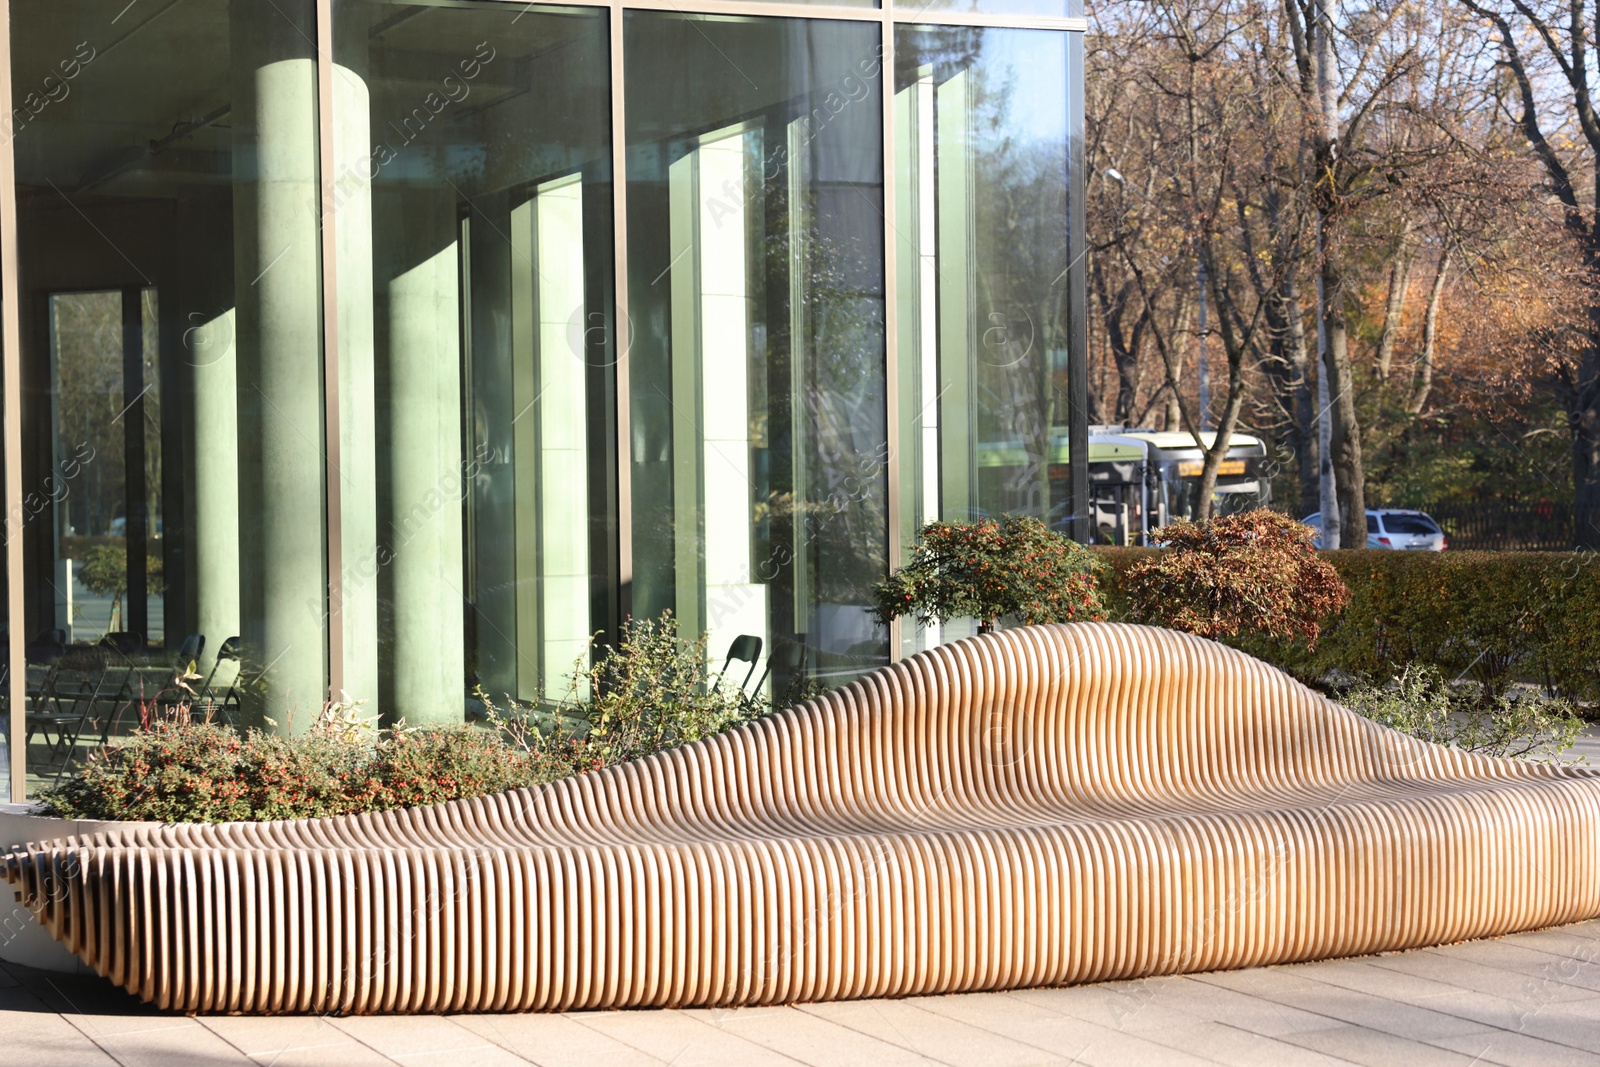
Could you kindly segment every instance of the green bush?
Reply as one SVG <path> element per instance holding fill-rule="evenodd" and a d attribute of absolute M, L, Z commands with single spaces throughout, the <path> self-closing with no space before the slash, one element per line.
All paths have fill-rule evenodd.
<path fill-rule="evenodd" d="M 911 614 L 924 624 L 968 616 L 987 626 L 1004 617 L 1014 617 L 1026 624 L 1036 624 L 1101 619 L 1105 617 L 1096 582 L 1097 560 L 1089 551 L 1030 517 L 1007 515 L 1003 520 L 985 519 L 966 524 L 928 523 L 922 530 L 910 562 L 873 588 L 874 612 L 883 624 Z"/>
<path fill-rule="evenodd" d="M 326 817 L 461 799 L 544 782 L 573 773 L 576 764 L 568 748 L 530 746 L 504 733 L 465 725 L 356 734 L 324 719 L 307 734 L 288 738 L 253 732 L 242 738 L 232 730 L 177 714 L 153 721 L 121 743 L 94 753 L 81 773 L 40 794 L 47 813 L 66 818 L 168 822 L 212 822 Z"/>
<path fill-rule="evenodd" d="M 1341 695 L 1339 702 L 1368 718 L 1422 740 L 1492 756 L 1514 758 L 1535 757 L 1554 758 L 1573 746 L 1584 723 L 1569 700 L 1535 694 L 1490 693 L 1475 682 L 1450 685 L 1435 667 L 1414 665 L 1386 684 L 1361 686 Z"/>
<path fill-rule="evenodd" d="M 1245 634 L 1224 640 L 1313 684 L 1340 677 L 1348 681 L 1387 679 L 1414 665 L 1433 667 L 1449 677 L 1471 679 L 1495 696 L 1517 681 L 1539 683 L 1551 692 L 1573 700 L 1600 701 L 1600 556 L 1590 553 L 1409 552 L 1386 550 L 1347 550 L 1317 554 L 1338 572 L 1351 596 L 1342 613 L 1324 618 L 1315 649 L 1287 640 Z M 1166 551 L 1157 549 L 1096 549 L 1107 566 L 1102 584 L 1112 617 L 1131 620 L 1127 575 L 1142 561 Z"/>
<path fill-rule="evenodd" d="M 64 818 L 216 822 L 250 818 L 250 787 L 240 772 L 244 743 L 234 731 L 210 724 L 161 721 L 135 733 L 126 744 L 105 748 L 91 757 L 83 772 L 40 794 L 46 813 Z"/>
<path fill-rule="evenodd" d="M 119 596 L 127 592 L 127 560 L 125 547 L 121 545 L 97 545 L 86 552 L 77 572 L 77 579 L 91 592 L 99 596 Z M 146 587 L 148 592 L 158 595 L 164 591 L 164 561 L 160 555 L 147 555 Z"/>
<path fill-rule="evenodd" d="M 591 768 L 606 766 L 707 737 L 747 720 L 753 711 L 736 685 L 721 686 L 709 670 L 705 635 L 691 642 L 679 638 L 676 619 L 667 611 L 657 619 L 626 619 L 619 644 L 613 649 L 590 647 L 590 654 L 576 662 L 568 689 L 557 705 L 558 718 L 586 718 L 589 725 L 583 744 L 583 758 Z"/>
<path fill-rule="evenodd" d="M 1199 522 L 1180 521 L 1158 529 L 1153 537 L 1165 550 L 1138 559 L 1120 574 L 1125 614 L 1131 619 L 1218 639 L 1254 635 L 1314 647 L 1325 618 L 1340 613 L 1350 596 L 1337 572 L 1314 553 L 1311 528 L 1276 512 L 1261 509 Z"/>
<path fill-rule="evenodd" d="M 461 726 L 377 731 L 348 703 L 328 705 L 307 734 L 285 737 L 252 731 L 242 738 L 231 730 L 193 719 L 183 707 L 147 720 L 127 741 L 95 752 L 81 773 L 40 795 L 49 813 L 68 818 L 192 822 L 313 818 L 415 806 L 502 792 L 606 766 L 707 737 L 751 718 L 760 709 L 734 686 L 718 686 L 707 668 L 705 640 L 681 641 L 669 613 L 656 620 L 628 620 L 617 649 L 598 649 L 592 668 L 579 661 L 546 731 L 490 707 L 489 728 Z M 587 719 L 587 730 L 566 728 L 563 723 Z"/>

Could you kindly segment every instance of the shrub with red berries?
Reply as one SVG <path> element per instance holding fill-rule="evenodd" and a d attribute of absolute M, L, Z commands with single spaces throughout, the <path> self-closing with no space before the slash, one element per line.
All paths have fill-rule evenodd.
<path fill-rule="evenodd" d="M 923 624 L 959 617 L 973 617 L 986 626 L 1008 616 L 1027 624 L 1099 620 L 1106 618 L 1095 575 L 1101 564 L 1089 551 L 1064 536 L 1048 530 L 1039 520 L 1021 515 L 959 524 L 932 522 L 923 527 L 909 563 L 873 587 L 874 614 L 884 624 L 910 614 Z"/>

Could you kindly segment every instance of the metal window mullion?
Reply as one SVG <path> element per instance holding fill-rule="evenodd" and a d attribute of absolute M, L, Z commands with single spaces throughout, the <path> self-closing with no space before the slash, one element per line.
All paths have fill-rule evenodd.
<path fill-rule="evenodd" d="M 624 6 L 618 1 L 610 4 L 610 54 L 613 246 L 613 298 L 614 392 L 616 439 L 617 551 L 617 579 L 618 625 L 632 613 L 633 554 L 630 353 L 631 339 L 628 273 L 627 136 L 624 84 Z"/>
<path fill-rule="evenodd" d="M 1086 270 L 1084 265 L 1088 247 L 1086 229 L 1086 176 L 1083 166 L 1084 125 L 1085 119 L 1083 93 L 1074 75 L 1082 71 L 1084 35 L 1075 32 L 1066 37 L 1064 59 L 1067 70 L 1067 118 L 1068 258 L 1067 287 L 1070 333 L 1066 340 L 1069 387 L 1068 413 L 1070 490 L 1072 494 L 1072 525 L 1074 539 L 1087 544 L 1093 531 L 1089 505 L 1088 410 L 1088 348 Z"/>
<path fill-rule="evenodd" d="M 886 423 L 886 503 L 887 569 L 891 574 L 901 565 L 900 516 L 902 506 L 902 458 L 900 446 L 900 393 L 898 337 L 898 237 L 895 225 L 897 214 L 894 107 L 895 91 L 895 21 L 887 0 L 881 14 L 880 71 L 882 162 L 883 249 Z M 902 619 L 895 619 L 889 626 L 889 659 L 892 663 L 902 658 Z"/>
<path fill-rule="evenodd" d="M 332 0 L 316 0 L 316 25 L 319 183 L 321 194 L 320 236 L 323 353 L 325 493 L 326 642 L 329 700 L 335 700 L 344 687 L 343 552 L 343 521 L 340 464 L 342 443 L 337 270 L 336 138 L 333 111 L 333 33 Z"/>
<path fill-rule="evenodd" d="M 23 579 L 24 562 L 22 528 L 23 521 L 21 405 L 20 294 L 14 140 L 15 129 L 7 129 L 0 142 L 0 276 L 4 276 L 0 294 L 0 361 L 3 365 L 3 437 L 6 523 L 5 565 L 7 578 L 9 722 L 7 726 L 10 801 L 22 802 L 26 796 L 25 704 L 26 700 L 26 627 Z M 0 115 L 11 121 L 13 102 L 9 0 L 0 0 Z"/>

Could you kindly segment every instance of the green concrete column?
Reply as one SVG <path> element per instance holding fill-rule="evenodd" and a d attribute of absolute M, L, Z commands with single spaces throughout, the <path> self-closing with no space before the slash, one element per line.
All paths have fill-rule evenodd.
<path fill-rule="evenodd" d="M 260 677 L 245 689 L 244 715 L 284 733 L 308 729 L 326 697 L 325 530 L 319 237 L 314 26 L 292 24 L 282 8 L 252 0 L 234 0 L 230 7 L 234 81 L 233 127 L 240 550 L 243 562 L 240 605 L 247 674 Z"/>
<path fill-rule="evenodd" d="M 207 638 L 198 671 L 209 675 L 221 645 L 231 636 L 240 635 L 240 532 L 235 309 L 230 308 L 212 317 L 195 321 L 185 332 L 185 356 L 192 368 L 194 419 L 192 548 L 197 630 Z"/>
<path fill-rule="evenodd" d="M 465 698 L 462 502 L 466 489 L 461 455 L 459 257 L 455 195 L 428 187 L 391 191 L 382 217 L 404 219 L 404 227 L 384 227 L 378 277 L 384 278 L 380 314 L 380 419 L 387 423 L 382 439 L 380 506 L 385 523 L 379 529 L 391 552 L 386 566 L 392 609 L 384 714 L 410 723 L 462 721 Z"/>
<path fill-rule="evenodd" d="M 378 596 L 380 561 L 377 516 L 376 432 L 374 383 L 372 178 L 375 164 L 370 129 L 370 97 L 366 81 L 368 32 L 362 7 L 344 4 L 336 30 L 336 62 L 333 75 L 334 196 L 338 299 L 337 337 L 340 374 L 340 431 L 339 454 L 342 548 L 342 601 L 335 624 L 343 627 L 344 690 L 362 703 L 363 714 L 381 714 L 378 657 Z"/>

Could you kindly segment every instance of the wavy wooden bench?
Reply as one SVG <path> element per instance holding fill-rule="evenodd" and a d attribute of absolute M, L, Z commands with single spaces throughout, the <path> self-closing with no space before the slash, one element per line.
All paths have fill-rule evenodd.
<path fill-rule="evenodd" d="M 1260 662 L 1199 638 L 1128 625 L 1082 624 L 1006 631 L 926 652 L 817 700 L 708 741 L 533 790 L 379 815 L 287 823 L 172 826 L 47 844 L 5 857 L 0 869 L 51 932 L 105 977 L 163 1008 L 210 1012 L 436 1012 L 772 1003 L 1071 983 L 1339 956 L 1446 942 L 1585 919 L 1600 914 L 1600 774 L 1477 757 L 1413 741 L 1343 710 Z"/>

